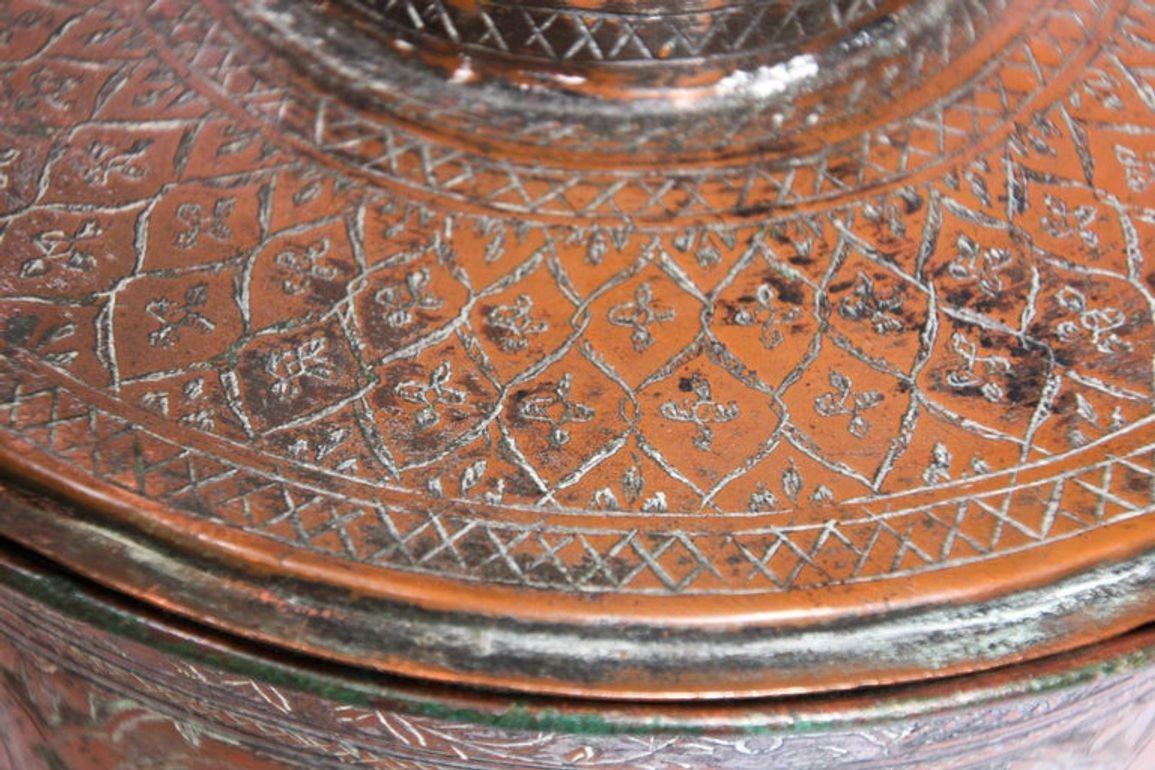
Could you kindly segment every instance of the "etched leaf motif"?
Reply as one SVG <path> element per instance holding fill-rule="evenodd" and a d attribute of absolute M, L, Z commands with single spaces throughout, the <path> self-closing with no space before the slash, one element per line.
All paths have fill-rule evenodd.
<path fill-rule="evenodd" d="M 952 347 L 956 353 L 965 358 L 971 360 L 975 360 L 977 353 L 977 347 L 976 343 L 972 342 L 960 333 L 955 333 L 952 337 Z"/>
<path fill-rule="evenodd" d="M 90 271 L 96 266 L 96 260 L 92 255 L 78 250 L 71 252 L 65 261 L 65 265 L 69 268 L 80 271 Z"/>
<path fill-rule="evenodd" d="M 703 401 L 708 401 L 712 400 L 712 390 L 708 380 L 702 376 L 702 378 L 692 378 L 692 389 L 696 396 Z"/>
<path fill-rule="evenodd" d="M 608 487 L 604 487 L 595 491 L 591 501 L 591 507 L 596 510 L 615 511 L 620 509 L 618 501 L 613 491 Z"/>
<path fill-rule="evenodd" d="M 874 281 L 864 273 L 858 272 L 853 292 L 842 299 L 838 307 L 839 315 L 848 320 L 866 322 L 878 334 L 883 335 L 902 331 L 905 327 L 903 320 L 898 314 L 905 302 L 901 289 L 896 288 L 884 295 L 876 289 Z"/>
<path fill-rule="evenodd" d="M 440 309 L 443 305 L 442 299 L 428 292 L 431 281 L 431 274 L 428 267 L 422 267 L 417 270 L 407 274 L 400 285 L 391 285 L 383 287 L 374 294 L 374 301 L 386 309 L 385 322 L 389 327 L 398 329 L 408 327 L 418 319 L 414 312 L 420 310 L 427 311 Z"/>
<path fill-rule="evenodd" d="M 884 400 L 883 395 L 877 391 L 867 391 L 852 396 L 852 382 L 848 377 L 837 371 L 831 371 L 829 381 L 834 390 L 820 395 L 814 400 L 814 408 L 817 413 L 825 417 L 834 417 L 848 414 L 851 418 L 848 428 L 849 432 L 857 438 L 863 438 L 869 432 L 870 424 L 864 417 L 863 412 L 875 408 Z"/>
<path fill-rule="evenodd" d="M 1076 413 L 1084 420 L 1089 423 L 1094 424 L 1098 424 L 1098 416 L 1095 409 L 1088 399 L 1080 393 L 1076 393 Z"/>
<path fill-rule="evenodd" d="M 659 407 L 659 414 L 666 419 L 675 422 L 689 423 L 695 426 L 696 430 L 691 443 L 701 451 L 712 451 L 714 434 L 711 424 L 725 423 L 737 419 L 740 413 L 740 406 L 735 402 L 721 403 L 713 400 L 711 387 L 707 378 L 696 372 L 689 379 L 689 388 L 695 397 L 685 399 L 680 403 L 672 400 L 662 403 Z"/>
<path fill-rule="evenodd" d="M 772 287 L 767 283 L 763 283 L 758 286 L 755 294 L 757 302 L 764 307 L 769 307 L 775 297 Z"/>
<path fill-rule="evenodd" d="M 718 264 L 721 260 L 721 254 L 717 248 L 707 245 L 699 249 L 696 254 L 696 260 L 701 267 L 706 268 L 712 267 Z"/>
<path fill-rule="evenodd" d="M 985 248 L 970 237 L 964 234 L 959 236 L 956 242 L 956 256 L 947 266 L 947 274 L 959 282 L 977 282 L 980 290 L 989 297 L 998 297 L 1004 289 L 1004 283 L 1000 273 L 1010 267 L 1013 261 L 1011 253 L 1003 248 L 991 247 Z"/>
<path fill-rule="evenodd" d="M 994 377 L 1008 375 L 1011 371 L 1011 363 L 1002 356 L 980 354 L 977 344 L 970 341 L 963 334 L 956 332 L 951 338 L 951 348 L 962 361 L 961 365 L 955 367 L 946 373 L 945 380 L 950 387 L 960 390 L 978 388 L 983 397 L 994 404 L 1001 401 L 1005 394 L 1003 387 Z"/>
<path fill-rule="evenodd" d="M 1055 295 L 1056 302 L 1064 309 L 1073 313 L 1081 313 L 1085 311 L 1086 307 L 1086 298 L 1081 292 L 1070 286 L 1066 286 Z"/>
<path fill-rule="evenodd" d="M 292 201 L 295 206 L 299 207 L 312 202 L 319 197 L 322 189 L 322 180 L 316 180 L 303 187 L 292 195 Z"/>
<path fill-rule="evenodd" d="M 624 473 L 621 485 L 624 494 L 627 500 L 632 503 L 641 496 L 644 486 L 644 480 L 641 471 L 635 466 L 631 465 Z"/>
<path fill-rule="evenodd" d="M 558 381 L 550 394 L 527 398 L 518 404 L 518 413 L 523 419 L 545 423 L 550 426 L 549 443 L 559 449 L 570 441 L 570 436 L 565 426 L 571 423 L 588 422 L 594 418 L 595 412 L 592 407 L 573 401 L 570 395 L 572 387 L 572 374 L 567 372 Z"/>
<path fill-rule="evenodd" d="M 492 263 L 497 261 L 505 254 L 505 234 L 503 229 L 497 229 L 485 246 L 483 257 L 486 263 Z"/>
<path fill-rule="evenodd" d="M 34 257 L 24 262 L 21 267 L 19 274 L 20 278 L 30 278 L 42 276 L 48 272 L 48 264 L 45 259 L 38 257 Z"/>
<path fill-rule="evenodd" d="M 1133 350 L 1132 343 L 1120 337 L 1117 331 L 1124 331 L 1127 324 L 1127 317 L 1123 311 L 1115 307 L 1092 307 L 1086 296 L 1080 291 L 1068 285 L 1055 294 L 1055 303 L 1077 318 L 1060 321 L 1053 329 L 1063 343 L 1072 344 L 1088 338 L 1094 349 L 1101 353 L 1112 355 Z"/>
<path fill-rule="evenodd" d="M 76 324 L 72 322 L 65 322 L 53 327 L 46 332 L 43 339 L 47 343 L 57 342 L 74 336 L 77 330 Z"/>
<path fill-rule="evenodd" d="M 460 481 L 460 488 L 463 495 L 472 489 L 481 481 L 485 474 L 487 469 L 487 461 L 483 459 L 475 462 L 465 469 L 462 473 Z"/>
<path fill-rule="evenodd" d="M 641 284 L 636 290 L 632 300 L 617 304 L 610 309 L 607 317 L 611 324 L 631 329 L 631 339 L 634 349 L 639 353 L 644 352 L 654 343 L 654 336 L 650 328 L 654 324 L 666 323 L 675 319 L 675 311 L 656 300 L 649 282 Z"/>
<path fill-rule="evenodd" d="M 664 492 L 657 491 L 641 505 L 644 512 L 651 512 L 660 513 L 668 511 L 668 503 Z"/>
<path fill-rule="evenodd" d="M 1002 401 L 1005 396 L 1005 391 L 999 383 L 991 381 L 983 384 L 981 388 L 982 395 L 990 402 L 995 403 Z"/>
<path fill-rule="evenodd" d="M 587 259 L 590 264 L 597 265 L 601 264 L 608 250 L 608 243 L 603 233 L 599 230 L 594 232 L 588 243 L 587 250 Z"/>
<path fill-rule="evenodd" d="M 435 368 L 430 378 L 430 384 L 435 387 L 440 387 L 449 381 L 451 374 L 451 367 L 449 362 L 443 362 Z"/>
<path fill-rule="evenodd" d="M 751 495 L 748 502 L 748 511 L 755 512 L 768 511 L 774 509 L 778 503 L 776 496 L 769 490 L 760 484 Z"/>
<path fill-rule="evenodd" d="M 533 299 L 525 294 L 519 294 L 512 304 L 500 305 L 488 309 L 485 314 L 486 325 L 495 332 L 500 349 L 511 353 L 523 350 L 529 346 L 531 336 L 545 333 L 549 328 L 547 322 L 534 320 L 532 313 L 533 309 Z"/>
<path fill-rule="evenodd" d="M 837 394 L 833 393 L 824 393 L 818 397 L 815 403 L 815 410 L 821 415 L 827 417 L 836 416 L 839 412 L 839 407 L 836 401 Z"/>
<path fill-rule="evenodd" d="M 798 496 L 804 487 L 803 478 L 792 462 L 784 472 L 782 478 L 783 491 L 791 501 L 796 502 Z"/>
<path fill-rule="evenodd" d="M 814 504 L 821 505 L 825 505 L 834 502 L 835 499 L 833 491 L 828 487 L 824 485 L 819 485 L 811 495 L 809 501 Z"/>
<path fill-rule="evenodd" d="M 940 442 L 935 444 L 932 450 L 930 463 L 923 475 L 924 482 L 931 485 L 949 481 L 951 477 L 950 472 L 954 457 L 945 444 Z"/>
<path fill-rule="evenodd" d="M 9 188 L 11 183 L 11 176 L 9 172 L 5 170 L 13 166 L 21 154 L 20 150 L 8 147 L 0 150 L 0 190 L 5 190 Z"/>
<path fill-rule="evenodd" d="M 184 298 L 188 307 L 199 307 L 204 305 L 207 300 L 207 285 L 203 283 L 198 283 L 188 288 L 185 293 Z"/>

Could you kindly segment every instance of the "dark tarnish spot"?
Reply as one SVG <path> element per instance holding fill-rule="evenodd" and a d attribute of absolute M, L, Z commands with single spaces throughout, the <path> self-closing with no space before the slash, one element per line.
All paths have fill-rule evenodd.
<path fill-rule="evenodd" d="M 739 324 L 738 320 L 743 308 L 753 304 L 756 300 L 750 295 L 742 295 L 734 301 L 719 301 L 719 307 L 721 311 L 720 316 L 724 324 L 732 326 Z"/>
<path fill-rule="evenodd" d="M 399 399 L 394 390 L 397 384 L 410 380 L 423 381 L 429 377 L 423 366 L 413 361 L 401 361 L 394 365 L 393 369 L 388 374 L 388 387 L 377 388 L 373 393 L 371 399 L 374 405 L 381 408 L 392 408 L 397 406 Z"/>
<path fill-rule="evenodd" d="M 342 301 L 346 296 L 346 285 L 343 281 L 335 280 L 313 280 L 310 285 L 309 300 L 311 305 L 323 307 L 330 307 Z M 346 268 L 346 263 L 340 263 L 340 268 L 352 272 L 352 268 Z"/>
<path fill-rule="evenodd" d="M 509 418 L 513 424 L 523 426 L 531 423 L 522 416 L 522 409 L 521 405 L 529 398 L 538 392 L 549 392 L 552 385 L 548 388 L 544 387 L 536 390 L 524 388 L 519 389 L 515 391 L 512 397 L 512 409 L 508 411 Z"/>
<path fill-rule="evenodd" d="M 856 161 L 846 160 L 830 166 L 826 169 L 827 176 L 849 183 L 854 183 L 857 179 L 860 169 Z"/>
<path fill-rule="evenodd" d="M 691 377 L 680 377 L 678 384 L 678 389 L 682 392 L 692 392 L 693 388 L 693 383 Z"/>
<path fill-rule="evenodd" d="M 909 215 L 918 212 L 923 207 L 923 196 L 915 194 L 901 196 L 904 207 L 904 212 Z"/>
<path fill-rule="evenodd" d="M 543 494 L 546 490 L 535 481 L 534 479 L 524 472 L 519 471 L 504 477 L 505 481 L 505 491 L 511 495 L 521 497 L 533 497 Z"/>
<path fill-rule="evenodd" d="M 421 429 L 413 427 L 406 429 L 405 436 L 397 436 L 405 442 L 410 451 L 421 454 L 433 454 L 443 450 L 443 435 L 435 429 Z"/>
<path fill-rule="evenodd" d="M 982 389 L 977 385 L 972 386 L 960 387 L 949 389 L 952 393 L 958 396 L 968 398 L 985 398 Z"/>
<path fill-rule="evenodd" d="M 783 230 L 777 227 L 773 227 L 769 233 L 770 237 L 780 244 L 789 245 L 792 243 L 790 239 Z"/>
<path fill-rule="evenodd" d="M 725 558 L 725 563 L 730 567 L 734 569 L 738 569 L 749 563 L 748 559 L 739 553 L 734 553 Z"/>
<path fill-rule="evenodd" d="M 1051 413 L 1059 416 L 1063 423 L 1070 423 L 1075 422 L 1078 418 L 1076 411 L 1076 398 L 1073 391 L 1065 391 L 1060 394 L 1051 407 Z"/>
<path fill-rule="evenodd" d="M 786 303 L 798 306 L 805 304 L 806 300 L 806 285 L 801 281 L 793 281 L 786 278 L 774 270 L 768 270 L 763 275 L 763 280 L 772 286 L 779 299 Z"/>
<path fill-rule="evenodd" d="M 487 320 L 481 324 L 481 334 L 500 348 L 504 349 L 508 336 L 508 332 L 493 325 Z M 483 319 L 488 319 L 495 306 L 487 304 L 481 306 L 481 314 Z"/>
<path fill-rule="evenodd" d="M 963 287 L 946 292 L 945 296 L 948 303 L 956 307 L 965 308 L 986 314 L 998 309 L 1002 303 L 997 299 L 975 291 L 970 287 Z"/>
<path fill-rule="evenodd" d="M 11 345 L 18 346 L 24 345 L 29 341 L 39 324 L 39 319 L 36 315 L 20 314 L 10 318 L 3 333 L 3 339 Z"/>
<path fill-rule="evenodd" d="M 461 378 L 460 383 L 474 398 L 475 401 L 483 401 L 489 399 L 493 396 L 493 392 L 486 381 L 481 378 L 476 372 L 468 372 Z"/>
<path fill-rule="evenodd" d="M 1150 494 L 1152 491 L 1152 480 L 1144 474 L 1136 473 L 1132 471 L 1127 474 L 1126 488 L 1130 491 L 1137 494 Z"/>
<path fill-rule="evenodd" d="M 1024 357 L 1015 365 L 1013 373 L 1007 380 L 1006 394 L 1009 402 L 1015 405 L 1033 408 L 1037 406 L 1041 398 L 1042 393 L 1051 372 L 1051 363 L 1045 358 L 1038 355 Z"/>

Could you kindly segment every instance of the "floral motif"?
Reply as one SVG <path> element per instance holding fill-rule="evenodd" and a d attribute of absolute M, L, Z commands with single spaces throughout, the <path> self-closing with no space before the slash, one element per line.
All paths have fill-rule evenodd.
<path fill-rule="evenodd" d="M 956 332 L 952 336 L 950 344 L 951 349 L 962 361 L 962 366 L 956 367 L 947 372 L 945 379 L 948 385 L 957 390 L 967 390 L 977 387 L 985 399 L 996 404 L 1004 399 L 1005 391 L 996 378 L 1010 374 L 1012 370 L 1010 361 L 1006 357 L 995 355 L 983 355 L 978 352 L 978 346 L 961 333 Z"/>
<path fill-rule="evenodd" d="M 1098 248 L 1099 238 L 1093 227 L 1098 215 L 1096 208 L 1091 205 L 1080 205 L 1070 209 L 1065 201 L 1048 194 L 1043 201 L 1049 213 L 1041 219 L 1041 225 L 1046 232 L 1055 238 L 1064 238 L 1076 235 L 1089 248 Z"/>
<path fill-rule="evenodd" d="M 695 397 L 686 399 L 680 404 L 670 400 L 660 405 L 659 412 L 665 418 L 672 421 L 690 423 L 697 429 L 691 443 L 701 451 L 709 451 L 713 448 L 714 434 L 710 424 L 726 423 L 737 419 L 740 413 L 739 405 L 733 401 L 724 404 L 714 400 L 711 386 L 707 378 L 695 372 L 690 379 L 690 388 Z"/>
<path fill-rule="evenodd" d="M 1069 344 L 1088 337 L 1092 346 L 1100 353 L 1113 354 L 1130 351 L 1132 347 L 1131 343 L 1121 338 L 1116 332 L 1125 327 L 1127 319 L 1122 311 L 1114 307 L 1093 308 L 1089 304 L 1084 294 L 1068 284 L 1054 296 L 1057 304 L 1069 313 L 1076 315 L 1078 319 L 1062 321 L 1055 328 L 1055 332 L 1062 341 Z"/>
<path fill-rule="evenodd" d="M 569 443 L 571 437 L 565 427 L 571 423 L 588 422 L 594 418 L 595 410 L 589 406 L 573 401 L 571 397 L 572 385 L 572 375 L 567 373 L 559 379 L 551 394 L 526 398 L 519 403 L 517 411 L 523 419 L 547 423 L 550 427 L 548 442 L 557 449 Z"/>
<path fill-rule="evenodd" d="M 753 306 L 745 305 L 736 310 L 732 316 L 733 324 L 746 327 L 759 326 L 759 339 L 764 348 L 770 350 L 779 346 L 785 339 L 780 327 L 791 323 L 799 318 L 801 314 L 799 309 L 795 307 L 780 308 L 776 293 L 769 284 L 763 283 L 756 290 Z"/>
<path fill-rule="evenodd" d="M 385 324 L 391 328 L 400 329 L 410 326 L 415 321 L 415 312 L 422 310 L 435 310 L 443 306 L 443 300 L 428 293 L 431 276 L 429 269 L 424 267 L 410 273 L 406 276 L 402 285 L 394 285 L 383 287 L 374 294 L 374 301 L 386 309 Z"/>
<path fill-rule="evenodd" d="M 898 289 L 884 295 L 877 292 L 873 280 L 865 274 L 860 272 L 857 277 L 853 293 L 843 298 L 839 305 L 839 314 L 847 320 L 868 322 L 876 333 L 883 334 L 902 331 L 905 327 L 901 317 L 897 314 L 903 306 L 905 300 Z"/>
<path fill-rule="evenodd" d="M 329 253 L 330 243 L 329 238 L 321 238 L 302 248 L 291 247 L 277 253 L 273 261 L 287 274 L 281 283 L 281 289 L 286 295 L 298 294 L 304 291 L 312 280 L 334 280 L 338 275 L 337 269 L 330 265 L 325 265 L 320 261 Z"/>
<path fill-rule="evenodd" d="M 302 394 L 302 383 L 309 380 L 329 381 L 335 373 L 327 352 L 327 340 L 322 337 L 313 337 L 287 350 L 274 351 L 266 358 L 266 372 L 274 379 L 269 392 L 280 401 L 288 401 Z"/>
<path fill-rule="evenodd" d="M 422 407 L 413 418 L 418 428 L 427 429 L 437 424 L 442 419 L 438 407 L 444 405 L 457 405 L 465 403 L 468 397 L 466 392 L 449 384 L 452 378 L 451 364 L 447 361 L 436 367 L 425 382 L 414 380 L 408 380 L 395 385 L 394 392 L 401 398 Z"/>
<path fill-rule="evenodd" d="M 211 333 L 217 325 L 201 312 L 207 303 L 207 284 L 199 283 L 188 288 L 179 302 L 166 297 L 155 298 L 146 305 L 145 311 L 161 324 L 148 334 L 148 341 L 154 347 L 169 347 L 177 342 L 183 329 L 195 329 L 203 334 Z"/>
<path fill-rule="evenodd" d="M 138 139 L 132 143 L 127 150 L 121 150 L 115 146 L 101 141 L 94 141 L 89 145 L 87 153 L 93 164 L 83 173 L 84 182 L 96 186 L 107 186 L 114 175 L 126 180 L 131 181 L 142 179 L 146 173 L 145 168 L 139 164 L 149 146 L 152 144 L 153 139 Z"/>
<path fill-rule="evenodd" d="M 533 301 L 529 296 L 523 294 L 518 296 L 512 304 L 500 305 L 489 309 L 485 314 L 485 323 L 497 332 L 498 344 L 505 352 L 513 353 L 524 349 L 529 345 L 529 336 L 545 333 L 549 328 L 545 322 L 532 320 Z"/>
<path fill-rule="evenodd" d="M 52 230 L 39 233 L 35 236 L 34 241 L 41 255 L 28 259 L 21 266 L 19 274 L 21 278 L 32 278 L 46 275 L 57 265 L 69 270 L 81 272 L 91 272 L 96 266 L 96 259 L 83 241 L 95 242 L 103 231 L 95 219 L 86 219 L 71 233 L 61 230 Z"/>
<path fill-rule="evenodd" d="M 1122 167 L 1127 186 L 1131 191 L 1138 193 L 1145 192 L 1155 181 L 1155 153 L 1148 153 L 1143 155 L 1128 147 L 1118 144 L 1115 148 L 1116 158 Z"/>
<path fill-rule="evenodd" d="M 958 237 L 956 244 L 956 256 L 947 266 L 947 273 L 957 281 L 965 283 L 976 283 L 983 294 L 989 297 L 999 297 L 1004 289 L 1004 284 L 1001 273 L 1012 265 L 1012 255 L 1005 249 L 980 246 L 976 241 L 964 233 Z"/>
<path fill-rule="evenodd" d="M 822 394 L 815 399 L 814 408 L 817 413 L 825 417 L 832 417 L 849 415 L 851 419 L 848 428 L 851 435 L 861 439 L 869 433 L 870 423 L 864 418 L 863 413 L 878 406 L 884 399 L 883 393 L 873 390 L 860 393 L 854 393 L 851 379 L 838 371 L 832 371 L 829 378 L 833 391 Z"/>
<path fill-rule="evenodd" d="M 174 234 L 173 245 L 181 249 L 189 249 L 196 245 L 203 232 L 218 241 L 225 241 L 232 237 L 232 232 L 227 223 L 235 208 L 235 198 L 217 198 L 210 213 L 206 212 L 200 203 L 185 202 L 178 207 L 175 214 L 177 220 L 184 224 L 184 229 Z"/>
<path fill-rule="evenodd" d="M 653 293 L 649 282 L 643 282 L 636 290 L 633 300 L 621 303 L 611 308 L 608 314 L 609 321 L 614 325 L 631 329 L 631 340 L 635 351 L 641 353 L 648 349 L 655 341 L 650 328 L 652 324 L 669 322 L 675 319 L 675 312 L 654 299 Z"/>

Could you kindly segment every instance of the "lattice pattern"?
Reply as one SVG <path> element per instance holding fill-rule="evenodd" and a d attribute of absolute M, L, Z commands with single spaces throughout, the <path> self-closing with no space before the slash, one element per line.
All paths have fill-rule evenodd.
<path fill-rule="evenodd" d="M 1152 294 L 1145 251 L 1151 239 L 1151 131 L 1135 117 L 1146 105 L 1149 72 L 1120 64 L 1144 47 L 1151 7 L 1123 4 L 1115 34 L 1079 79 L 1062 65 L 1090 51 L 1099 15 L 1046 10 L 1035 41 L 991 64 L 962 96 L 904 124 L 900 170 L 925 162 L 920 182 L 873 194 L 866 173 L 840 183 L 840 205 L 743 224 L 647 225 L 613 201 L 656 213 L 678 194 L 683 212 L 725 199 L 670 174 L 654 187 L 625 177 L 595 189 L 575 174 L 559 190 L 527 180 L 518 169 L 394 131 L 379 135 L 380 166 L 445 192 L 438 206 L 416 203 L 334 170 L 304 151 L 287 85 L 262 81 L 222 24 L 193 22 L 200 3 L 169 23 L 175 57 L 166 58 L 109 3 L 83 8 L 13 5 L 24 33 L 0 38 L 0 73 L 15 106 L 0 140 L 0 327 L 8 357 L 3 413 L 8 435 L 83 468 L 95 478 L 248 532 L 360 562 L 476 580 L 576 591 L 671 593 L 775 592 L 913 574 L 1033 548 L 1151 510 Z M 363 145 L 365 137 L 333 109 L 308 113 L 314 150 Z M 456 194 L 481 207 L 568 207 L 564 223 L 466 213 L 448 204 Z M 843 178 L 826 156 L 788 171 L 791 181 Z M 1016 119 L 1013 97 L 1023 104 L 1055 94 L 1055 102 Z M 570 526 L 573 511 L 601 516 L 597 525 Z M 702 517 L 725 518 L 730 529 L 699 526 Z M 93 59 L 77 60 L 75 41 L 83 40 Z M 923 488 L 915 504 L 892 495 Z M 778 186 L 758 167 L 743 171 Z"/>
<path fill-rule="evenodd" d="M 834 2 L 778 4 L 768 3 L 734 3 L 694 12 L 632 13 L 517 3 L 483 3 L 468 9 L 438 0 L 357 0 L 356 4 L 373 11 L 385 29 L 404 38 L 428 38 L 456 44 L 474 52 L 491 52 L 550 62 L 658 62 L 665 65 L 680 60 L 798 47 L 819 32 L 838 31 L 845 33 L 878 10 L 878 0 L 838 0 Z"/>
<path fill-rule="evenodd" d="M 1046 87 L 1055 85 L 1091 43 L 1101 9 L 1063 3 L 1043 13 L 1043 24 L 1030 43 L 1015 44 L 1001 53 L 1001 64 L 924 110 L 831 145 L 768 162 L 744 159 L 739 166 L 670 168 L 601 173 L 575 168 L 552 168 L 547 156 L 525 165 L 475 154 L 450 143 L 441 144 L 329 101 L 318 104 L 315 96 L 261 78 L 262 64 L 235 53 L 244 49 L 230 28 L 203 16 L 203 10 L 181 6 L 179 23 L 168 37 L 182 60 L 218 88 L 222 97 L 308 144 L 374 178 L 456 200 L 489 206 L 502 213 L 577 218 L 649 220 L 727 215 L 793 207 L 836 200 L 863 188 L 900 182 L 976 144 L 1007 122 Z M 574 131 L 573 126 L 553 125 L 542 140 L 550 146 Z M 828 108 L 818 106 L 807 112 L 820 117 Z M 438 121 L 452 117 L 439 110 L 432 117 Z"/>
<path fill-rule="evenodd" d="M 333 766 L 379 770 L 499 770 L 503 768 L 567 769 L 584 764 L 612 770 L 666 770 L 672 767 L 731 767 L 737 770 L 759 770 L 771 762 L 778 768 L 800 770 L 816 766 L 868 768 L 887 768 L 906 760 L 929 769 L 983 768 L 1020 758 L 1033 764 L 1045 755 L 1060 758 L 1061 767 L 1079 768 L 1127 758 L 1132 751 L 1150 744 L 1154 682 L 1149 671 L 1113 671 L 1107 677 L 1029 697 L 1013 697 L 963 710 L 832 730 L 767 732 L 754 736 L 617 734 L 591 735 L 543 730 L 513 730 L 416 714 L 382 704 L 374 692 L 362 696 L 379 702 L 373 708 L 322 698 L 312 692 L 178 658 L 67 618 L 10 592 L 0 593 L 0 666 L 5 674 L 0 701 L 12 701 L 10 712 L 34 721 L 29 735 L 9 735 L 6 748 L 18 757 L 26 750 L 64 762 L 81 761 L 99 747 L 100 756 L 149 763 L 162 751 L 166 760 L 179 761 L 190 770 L 209 770 L 235 763 L 237 746 L 253 752 L 245 766 L 261 770 L 284 770 L 288 765 L 258 756 L 288 756 L 294 767 L 332 761 Z"/>
<path fill-rule="evenodd" d="M 193 514 L 298 545 L 373 564 L 490 582 L 566 590 L 659 593 L 735 593 L 777 591 L 916 573 L 1034 547 L 1155 510 L 1155 443 L 1065 473 L 1009 488 L 939 500 L 929 505 L 903 508 L 881 502 L 863 505 L 855 518 L 721 533 L 684 529 L 650 532 L 494 521 L 464 512 L 434 515 L 357 497 L 322 492 L 261 469 L 224 465 L 219 458 L 163 438 L 86 403 L 58 385 L 6 364 L 0 384 L 0 415 L 6 428 L 40 450 L 77 465 L 101 480 Z M 371 528 L 372 539 L 359 535 Z"/>

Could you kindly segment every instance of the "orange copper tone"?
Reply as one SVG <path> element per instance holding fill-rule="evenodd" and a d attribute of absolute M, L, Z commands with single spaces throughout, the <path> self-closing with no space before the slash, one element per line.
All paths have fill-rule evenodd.
<path fill-rule="evenodd" d="M 0 0 L 0 538 L 12 548 L 10 580 L 56 564 L 94 591 L 228 644 L 432 684 L 678 709 L 687 701 L 816 697 L 874 687 L 932 687 L 927 681 L 1045 663 L 1056 654 L 1087 664 L 1155 618 L 1155 9 L 1127 0 L 796 0 L 792 2 L 420 0 Z"/>

